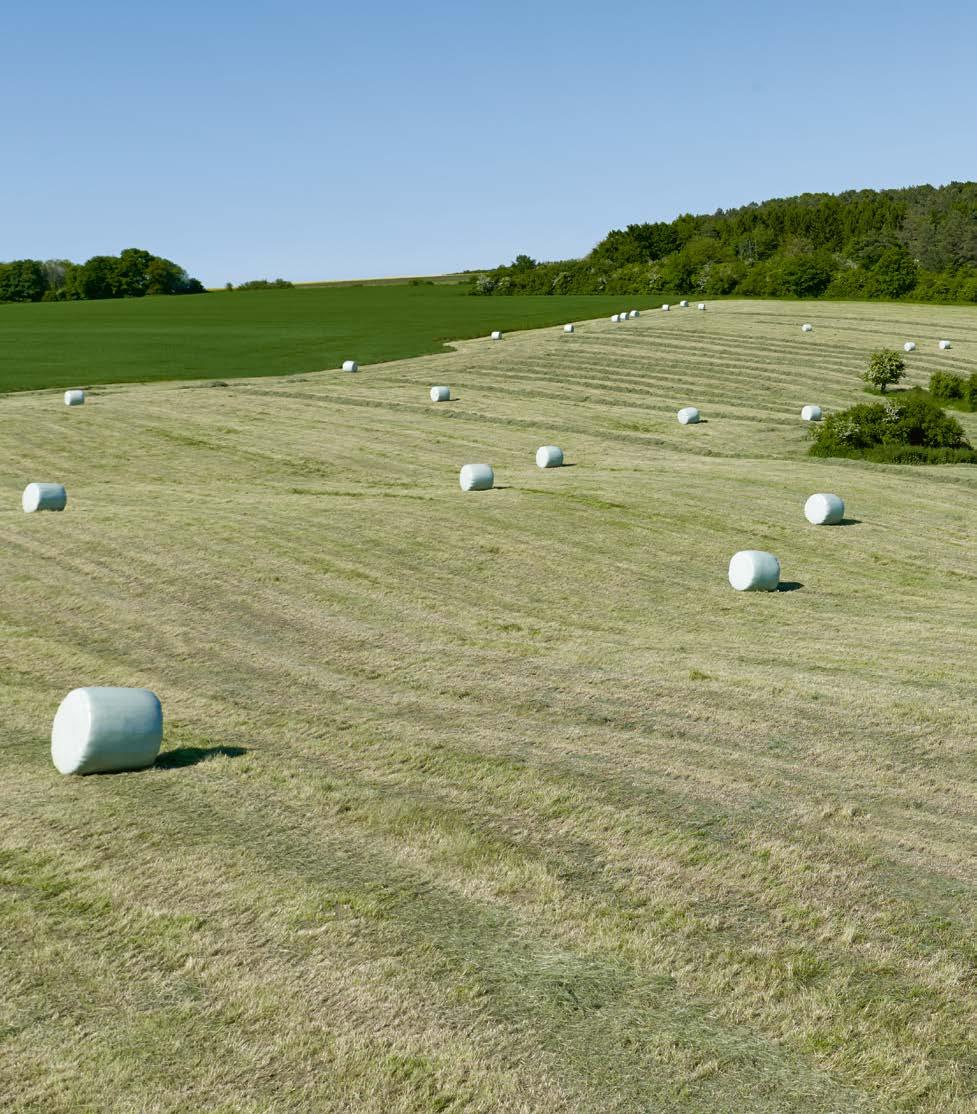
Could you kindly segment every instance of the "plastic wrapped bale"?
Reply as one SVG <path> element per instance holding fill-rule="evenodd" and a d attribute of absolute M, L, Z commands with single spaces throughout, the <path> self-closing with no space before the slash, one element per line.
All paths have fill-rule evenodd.
<path fill-rule="evenodd" d="M 564 464 L 564 455 L 562 449 L 553 445 L 542 446 L 537 450 L 535 459 L 538 467 L 542 469 L 560 467 Z"/>
<path fill-rule="evenodd" d="M 351 360 L 343 361 L 342 368 L 343 372 L 358 372 L 358 362 Z"/>
<path fill-rule="evenodd" d="M 677 414 L 677 419 L 680 424 L 696 424 L 700 422 L 701 418 L 699 410 L 694 407 L 686 407 L 679 410 Z"/>
<path fill-rule="evenodd" d="M 916 342 L 908 341 L 903 344 L 904 351 L 908 353 L 914 351 L 916 348 Z"/>
<path fill-rule="evenodd" d="M 55 767 L 63 774 L 85 774 L 146 768 L 155 762 L 162 741 L 163 729 L 162 707 L 156 695 L 147 689 L 116 687 L 91 687 L 72 690 L 62 701 L 54 718 L 51 737 L 51 754 Z"/>
<path fill-rule="evenodd" d="M 492 488 L 494 483 L 494 473 L 492 468 L 489 464 L 476 463 L 463 466 L 460 472 L 459 482 L 463 491 L 480 490 L 486 490 Z"/>
<path fill-rule="evenodd" d="M 679 304 L 680 308 L 689 308 L 689 300 L 681 300 Z"/>
<path fill-rule="evenodd" d="M 502 332 L 499 330 L 495 330 L 491 332 L 491 338 L 493 341 L 502 340 Z"/>
<path fill-rule="evenodd" d="M 610 319 L 612 323 L 618 323 L 620 318 L 618 314 L 613 314 Z"/>
<path fill-rule="evenodd" d="M 809 333 L 813 331 L 813 327 L 810 323 L 806 323 L 801 326 L 802 332 Z"/>
<path fill-rule="evenodd" d="M 84 390 L 79 389 L 65 390 L 64 397 L 64 404 L 69 407 L 83 405 L 85 402 L 85 394 Z"/>
<path fill-rule="evenodd" d="M 663 304 L 662 307 L 661 307 L 663 311 L 669 311 L 671 307 L 670 306 L 669 304 Z"/>
<path fill-rule="evenodd" d="M 628 320 L 628 311 L 622 311 L 619 315 L 619 320 L 623 322 Z"/>
<path fill-rule="evenodd" d="M 66 508 L 67 496 L 65 487 L 58 483 L 38 483 L 34 482 L 27 485 L 22 494 L 22 506 L 24 511 L 29 513 L 42 510 L 57 511 L 62 511 Z"/>
<path fill-rule="evenodd" d="M 706 304 L 707 303 L 702 302 L 698 303 L 697 307 L 699 311 L 705 311 L 706 309 Z"/>
<path fill-rule="evenodd" d="M 432 386 L 430 390 L 430 397 L 432 402 L 442 402 L 450 400 L 450 388 L 447 386 Z"/>
<path fill-rule="evenodd" d="M 834 525 L 840 523 L 844 517 L 844 501 L 835 494 L 823 493 L 818 493 L 810 496 L 805 503 L 804 512 L 805 516 L 810 523 L 816 525 Z"/>
<path fill-rule="evenodd" d="M 802 420 L 810 422 L 820 422 L 823 417 L 821 406 L 810 404 L 802 407 L 801 414 Z"/>
<path fill-rule="evenodd" d="M 948 340 L 939 340 L 938 346 L 940 350 L 949 350 L 951 347 L 951 342 Z"/>
<path fill-rule="evenodd" d="M 731 586 L 738 591 L 776 591 L 780 582 L 780 562 L 774 555 L 763 551 L 748 550 L 737 552 L 729 562 L 728 576 Z"/>
<path fill-rule="evenodd" d="M 574 333 L 574 324 L 567 324 L 563 326 L 563 333 Z"/>
<path fill-rule="evenodd" d="M 635 319 L 640 317 L 640 311 L 633 310 L 629 312 L 628 318 Z"/>

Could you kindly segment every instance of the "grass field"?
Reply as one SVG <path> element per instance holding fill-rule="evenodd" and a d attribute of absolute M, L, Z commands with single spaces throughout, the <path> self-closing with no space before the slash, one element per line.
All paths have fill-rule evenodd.
<path fill-rule="evenodd" d="M 482 298 L 469 296 L 467 285 L 414 286 L 388 283 L 381 285 L 304 287 L 287 290 L 213 292 L 204 295 L 82 302 L 0 305 L 0 392 L 127 382 L 276 375 L 339 367 L 346 358 L 366 364 L 443 351 L 445 341 L 488 335 L 493 330 L 546 326 L 633 308 L 626 298 L 585 296 Z"/>
<path fill-rule="evenodd" d="M 177 1112 L 432 1111 L 964 1114 L 977 1108 L 977 719 L 976 714 L 977 468 L 899 467 L 806 458 L 801 404 L 837 409 L 864 398 L 858 376 L 872 347 L 916 339 L 909 380 L 923 384 L 935 368 L 970 369 L 977 354 L 977 312 L 953 308 L 729 302 L 711 308 L 509 336 L 360 372 L 237 381 L 223 389 L 166 384 L 105 388 L 71 411 L 54 392 L 12 395 L 0 405 L 0 528 L 3 534 L 0 847 L 0 1093 L 5 1111 Z M 47 733 L 59 699 L 80 684 L 148 685 L 163 699 L 167 735 L 158 767 L 142 773 L 63 779 L 50 764 Z M 730 554 L 753 546 L 780 555 L 787 592 L 738 595 L 725 582 Z M 23 515 L 18 493 L 29 480 L 63 480 L 70 491 L 66 513 Z M 803 500 L 815 490 L 842 494 L 851 524 L 818 530 L 803 520 Z M 462 494 L 456 474 L 468 460 L 494 464 L 497 490 Z M 539 444 L 559 443 L 573 467 L 539 472 L 532 455 Z M 707 422 L 681 428 L 674 411 L 697 404 Z M 430 384 L 451 384 L 458 401 L 429 404 Z M 977 414 L 959 417 L 977 441 Z"/>

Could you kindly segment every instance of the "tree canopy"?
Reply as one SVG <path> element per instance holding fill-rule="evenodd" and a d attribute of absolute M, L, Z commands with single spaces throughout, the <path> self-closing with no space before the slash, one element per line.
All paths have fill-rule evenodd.
<path fill-rule="evenodd" d="M 139 248 L 126 248 L 119 256 L 97 255 L 79 265 L 66 260 L 18 260 L 0 264 L 0 302 L 23 302 L 100 299 L 195 293 L 204 293 L 204 286 L 177 264 Z"/>

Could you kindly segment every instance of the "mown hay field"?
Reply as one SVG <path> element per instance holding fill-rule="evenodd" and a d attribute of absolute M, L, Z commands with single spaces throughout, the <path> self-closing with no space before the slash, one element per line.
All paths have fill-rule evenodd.
<path fill-rule="evenodd" d="M 0 1094 L 11 1111 L 145 1111 L 972 1112 L 977 1104 L 977 721 L 976 710 L 977 468 L 900 467 L 808 459 L 800 406 L 811 401 L 833 410 L 864 398 L 857 377 L 873 347 L 916 339 L 909 379 L 922 383 L 935 368 L 969 369 L 977 356 L 977 313 L 952 308 L 732 302 L 690 310 L 463 343 L 450 355 L 220 387 L 165 384 L 103 388 L 72 410 L 52 391 L 0 400 L 0 527 L 2 531 L 0 809 Z M 47 734 L 59 699 L 81 684 L 143 685 L 159 693 L 167 719 L 163 756 L 148 772 L 64 779 L 50 765 Z M 786 592 L 739 595 L 726 584 L 728 557 L 746 547 L 780 555 Z M 63 480 L 70 496 L 64 514 L 22 514 L 18 494 L 30 480 Z M 820 490 L 844 497 L 849 524 L 817 529 L 803 519 L 804 499 Z M 471 460 L 494 465 L 497 489 L 463 494 L 457 470 Z M 573 467 L 538 471 L 534 451 L 557 443 Z M 450 383 L 458 401 L 430 404 L 429 386 Z M 682 428 L 675 410 L 698 405 L 706 422 Z M 977 414 L 959 418 L 977 441 Z"/>

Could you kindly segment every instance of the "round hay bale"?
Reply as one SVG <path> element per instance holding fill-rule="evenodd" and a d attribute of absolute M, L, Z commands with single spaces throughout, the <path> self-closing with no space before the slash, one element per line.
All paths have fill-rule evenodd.
<path fill-rule="evenodd" d="M 343 372 L 358 372 L 358 362 L 351 360 L 343 361 L 342 368 Z"/>
<path fill-rule="evenodd" d="M 51 754 L 55 767 L 63 774 L 81 774 L 146 768 L 155 762 L 162 741 L 163 723 L 160 701 L 154 693 L 146 689 L 117 687 L 91 687 L 72 690 L 61 702 L 53 721 L 51 739 Z"/>
<path fill-rule="evenodd" d="M 696 424 L 700 422 L 701 416 L 698 409 L 694 407 L 686 407 L 679 410 L 677 414 L 677 418 L 680 424 Z"/>
<path fill-rule="evenodd" d="M 670 311 L 670 307 L 671 308 L 669 304 L 663 304 L 661 308 L 662 308 L 663 311 Z"/>
<path fill-rule="evenodd" d="M 827 493 L 818 493 L 810 496 L 805 503 L 804 512 L 805 516 L 810 523 L 816 525 L 832 525 L 840 523 L 844 517 L 844 501 L 836 495 Z"/>
<path fill-rule="evenodd" d="M 562 449 L 556 446 L 550 445 L 540 447 L 537 451 L 535 459 L 538 467 L 542 469 L 560 467 L 564 464 L 564 455 Z"/>
<path fill-rule="evenodd" d="M 476 463 L 463 466 L 460 472 L 459 482 L 463 491 L 478 490 L 486 490 L 492 488 L 494 484 L 494 473 L 492 468 L 489 464 Z"/>
<path fill-rule="evenodd" d="M 447 386 L 432 386 L 430 390 L 430 397 L 432 402 L 442 402 L 450 400 L 450 388 Z"/>
<path fill-rule="evenodd" d="M 729 562 L 728 576 L 731 586 L 738 591 L 776 591 L 780 582 L 780 562 L 774 555 L 763 551 L 748 550 L 736 553 Z"/>
<path fill-rule="evenodd" d="M 908 353 L 914 351 L 916 348 L 916 342 L 908 341 L 903 344 L 904 351 Z"/>
<path fill-rule="evenodd" d="M 67 499 L 66 488 L 60 483 L 38 483 L 34 482 L 27 485 L 22 494 L 22 506 L 24 511 L 29 513 L 42 510 L 61 511 L 65 509 Z"/>
<path fill-rule="evenodd" d="M 822 420 L 823 416 L 822 410 L 820 406 L 810 404 L 802 407 L 801 414 L 802 420 L 809 421 L 818 422 Z"/>
<path fill-rule="evenodd" d="M 502 333 L 499 329 L 491 332 L 491 338 L 493 341 L 502 340 Z"/>
<path fill-rule="evenodd" d="M 640 311 L 633 310 L 629 312 L 629 318 L 635 319 L 640 317 Z"/>
<path fill-rule="evenodd" d="M 809 333 L 813 331 L 813 327 L 810 323 L 806 323 L 801 326 L 802 332 Z"/>
<path fill-rule="evenodd" d="M 681 300 L 679 304 L 680 308 L 689 308 L 689 300 Z"/>
<path fill-rule="evenodd" d="M 574 324 L 567 324 L 563 326 L 563 333 L 574 333 Z"/>
<path fill-rule="evenodd" d="M 64 397 L 64 404 L 68 407 L 82 405 L 85 403 L 85 394 L 84 390 L 79 389 L 65 390 Z"/>
<path fill-rule="evenodd" d="M 702 302 L 700 302 L 697 307 L 699 311 L 705 311 L 706 309 L 706 303 Z"/>
<path fill-rule="evenodd" d="M 619 314 L 619 320 L 623 322 L 628 320 L 628 311 L 624 311 Z"/>
<path fill-rule="evenodd" d="M 612 315 L 610 319 L 612 323 L 615 323 L 619 322 L 619 314 L 616 314 L 616 313 Z"/>
<path fill-rule="evenodd" d="M 951 342 L 948 340 L 940 340 L 938 343 L 938 348 L 941 350 L 949 350 L 951 347 Z"/>

